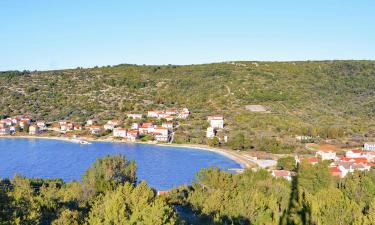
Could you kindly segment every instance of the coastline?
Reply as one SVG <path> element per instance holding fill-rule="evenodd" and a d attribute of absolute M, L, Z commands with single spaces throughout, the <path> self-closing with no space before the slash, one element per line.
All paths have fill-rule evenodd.
<path fill-rule="evenodd" d="M 250 162 L 240 154 L 234 151 L 210 147 L 205 145 L 193 144 L 174 144 L 168 143 L 146 142 L 142 142 L 138 141 L 134 142 L 130 142 L 121 140 L 109 139 L 105 139 L 83 138 L 79 139 L 82 140 L 92 142 L 100 142 L 130 144 L 144 144 L 168 147 L 186 148 L 205 151 L 210 151 L 219 154 L 232 160 L 239 164 L 243 169 L 249 168 L 253 167 L 252 163 Z M 9 138 L 37 139 L 54 140 L 72 142 L 77 143 L 71 139 L 67 137 L 49 136 L 41 136 L 19 135 L 21 136 L 3 135 L 5 136 L 0 136 L 0 138 Z"/>

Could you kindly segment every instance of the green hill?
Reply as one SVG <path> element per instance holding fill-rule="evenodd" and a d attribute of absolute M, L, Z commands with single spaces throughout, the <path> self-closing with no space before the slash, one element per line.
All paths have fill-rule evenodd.
<path fill-rule="evenodd" d="M 121 65 L 109 67 L 38 72 L 0 72 L 0 115 L 10 115 L 25 114 L 37 119 L 52 121 L 63 119 L 70 119 L 82 122 L 91 117 L 103 119 L 118 118 L 124 120 L 127 112 L 146 112 L 147 110 L 170 107 L 188 107 L 192 113 L 191 118 L 181 124 L 176 133 L 176 142 L 204 143 L 205 130 L 207 126 L 206 115 L 221 114 L 225 116 L 226 128 L 223 135 L 228 135 L 231 147 L 241 149 L 254 148 L 276 152 L 291 149 L 290 145 L 295 145 L 294 135 L 306 135 L 323 138 L 332 138 L 347 141 L 359 137 L 370 139 L 375 132 L 375 61 L 307 61 L 305 62 L 237 62 L 182 66 L 149 66 Z M 246 110 L 245 105 L 262 105 L 268 109 L 270 113 L 257 113 Z"/>

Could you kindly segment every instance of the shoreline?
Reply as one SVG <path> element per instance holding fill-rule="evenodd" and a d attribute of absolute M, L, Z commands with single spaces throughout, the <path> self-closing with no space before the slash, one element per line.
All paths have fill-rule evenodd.
<path fill-rule="evenodd" d="M 208 151 L 216 153 L 234 161 L 239 164 L 242 169 L 251 168 L 253 163 L 250 162 L 241 155 L 234 151 L 210 147 L 205 145 L 193 144 L 170 144 L 166 143 L 146 142 L 140 142 L 138 141 L 134 142 L 130 142 L 121 140 L 107 139 L 80 138 L 79 140 L 94 142 L 118 143 L 121 144 L 144 144 L 160 146 L 167 147 L 171 147 L 186 148 L 204 151 Z M 3 135 L 5 136 L 0 136 L 0 138 L 7 138 L 11 139 L 12 138 L 37 139 L 54 140 L 72 142 L 77 143 L 70 138 L 54 136 L 37 136 L 19 135 L 21 136 Z"/>

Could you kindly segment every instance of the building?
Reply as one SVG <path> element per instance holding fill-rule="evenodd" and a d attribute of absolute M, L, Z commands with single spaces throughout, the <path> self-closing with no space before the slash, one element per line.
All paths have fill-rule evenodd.
<path fill-rule="evenodd" d="M 136 130 L 131 130 L 127 132 L 127 140 L 132 141 L 134 142 L 139 136 L 139 132 Z"/>
<path fill-rule="evenodd" d="M 6 126 L 0 126 L 0 135 L 10 135 L 10 128 Z"/>
<path fill-rule="evenodd" d="M 127 136 L 127 130 L 123 128 L 114 128 L 113 131 L 113 136 L 116 137 L 126 138 Z"/>
<path fill-rule="evenodd" d="M 208 119 L 209 122 L 211 127 L 215 129 L 223 129 L 224 127 L 224 120 L 223 116 L 209 116 Z"/>
<path fill-rule="evenodd" d="M 188 112 L 181 112 L 180 114 L 179 112 L 178 118 L 183 119 L 187 119 L 189 117 L 190 113 Z"/>
<path fill-rule="evenodd" d="M 133 119 L 142 119 L 142 114 L 127 114 L 127 117 Z"/>
<path fill-rule="evenodd" d="M 87 120 L 86 124 L 87 126 L 91 126 L 97 123 L 97 120 L 95 119 L 91 119 Z"/>
<path fill-rule="evenodd" d="M 208 127 L 206 132 L 206 136 L 207 138 L 211 138 L 215 137 L 215 131 L 212 127 Z"/>
<path fill-rule="evenodd" d="M 166 115 L 176 115 L 178 113 L 177 109 L 173 108 L 174 109 L 167 109 L 165 112 Z"/>
<path fill-rule="evenodd" d="M 174 120 L 174 116 L 168 115 L 163 118 L 166 119 L 168 121 L 173 121 Z"/>
<path fill-rule="evenodd" d="M 89 126 L 90 133 L 96 135 L 100 134 L 102 132 L 102 128 L 99 126 L 91 126 L 90 128 Z"/>
<path fill-rule="evenodd" d="M 136 130 L 140 129 L 139 128 L 139 124 L 137 123 L 132 123 L 131 128 L 131 129 Z"/>
<path fill-rule="evenodd" d="M 39 129 L 41 131 L 48 129 L 47 128 L 46 123 L 43 121 L 38 121 L 37 120 L 36 125 Z"/>
<path fill-rule="evenodd" d="M 345 153 L 345 156 L 349 158 L 358 158 L 362 157 L 362 156 L 365 152 L 365 151 L 358 149 L 353 149 L 355 150 L 350 150 Z"/>
<path fill-rule="evenodd" d="M 154 131 L 154 124 L 152 123 L 143 123 L 139 129 L 139 133 L 142 134 L 146 134 L 153 133 Z"/>
<path fill-rule="evenodd" d="M 29 134 L 31 135 L 35 135 L 39 134 L 39 127 L 36 125 L 31 125 L 29 128 Z"/>
<path fill-rule="evenodd" d="M 173 129 L 173 123 L 171 122 L 164 122 L 166 123 L 162 123 L 162 127 L 172 130 L 170 129 Z"/>
<path fill-rule="evenodd" d="M 291 181 L 292 177 L 292 173 L 290 171 L 284 170 L 273 170 L 272 172 L 272 176 L 276 177 L 277 178 L 283 178 L 289 181 Z"/>
<path fill-rule="evenodd" d="M 158 118 L 159 116 L 159 111 L 149 111 L 148 110 L 147 117 L 154 118 Z"/>
<path fill-rule="evenodd" d="M 330 167 L 329 170 L 332 175 L 336 177 L 342 178 L 345 177 L 345 176 L 347 173 L 345 169 L 346 168 L 344 168 L 340 166 L 332 166 L 334 167 Z"/>
<path fill-rule="evenodd" d="M 364 150 L 369 151 L 375 151 L 375 142 L 368 142 L 364 144 Z"/>
<path fill-rule="evenodd" d="M 102 127 L 106 130 L 114 130 L 115 126 L 112 124 L 106 124 Z"/>
<path fill-rule="evenodd" d="M 315 156 L 321 158 L 323 160 L 335 160 L 336 158 L 336 152 L 331 150 L 320 150 L 318 151 L 317 151 Z"/>
<path fill-rule="evenodd" d="M 81 130 L 82 130 L 82 125 L 80 124 L 74 124 L 74 130 L 78 131 Z"/>

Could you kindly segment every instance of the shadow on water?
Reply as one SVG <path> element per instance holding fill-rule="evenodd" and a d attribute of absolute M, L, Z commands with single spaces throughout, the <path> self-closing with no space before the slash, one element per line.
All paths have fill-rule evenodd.
<path fill-rule="evenodd" d="M 299 166 L 298 164 L 296 171 L 297 171 L 297 175 L 292 177 L 291 187 L 291 191 L 288 208 L 289 209 L 285 210 L 280 220 L 279 225 L 312 225 L 311 218 L 311 211 L 310 207 L 306 204 L 305 198 L 305 194 L 304 192 L 300 193 L 299 182 Z"/>

